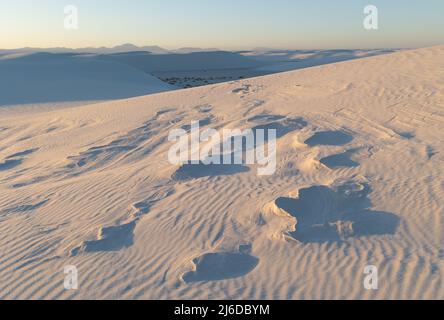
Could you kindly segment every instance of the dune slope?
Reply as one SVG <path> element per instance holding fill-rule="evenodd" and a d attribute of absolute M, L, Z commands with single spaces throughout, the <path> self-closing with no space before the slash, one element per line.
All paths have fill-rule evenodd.
<path fill-rule="evenodd" d="M 246 80 L 43 113 L 30 117 L 24 114 L 0 118 L 0 298 L 66 299 L 118 299 L 357 299 L 444 299 L 444 293 L 444 132 L 444 47 L 433 47 L 329 65 Z M 280 129 L 277 147 L 277 173 L 259 178 L 253 166 L 236 168 L 173 166 L 166 158 L 171 144 L 167 140 L 170 130 L 190 125 L 192 120 L 201 120 L 206 127 L 252 128 L 258 126 Z M 78 268 L 79 286 L 77 291 L 64 290 L 64 268 L 67 264 Z M 377 266 L 379 273 L 379 290 L 366 290 L 363 285 L 365 266 Z"/>
<path fill-rule="evenodd" d="M 174 89 L 175 88 L 144 72 L 120 63 L 111 61 L 104 61 L 92 55 L 64 53 L 55 54 L 51 53 L 33 53 L 25 54 L 6 55 L 0 58 L 0 85 L 1 91 L 0 108 L 13 105 L 37 104 L 88 101 L 111 100 L 145 95 Z"/>

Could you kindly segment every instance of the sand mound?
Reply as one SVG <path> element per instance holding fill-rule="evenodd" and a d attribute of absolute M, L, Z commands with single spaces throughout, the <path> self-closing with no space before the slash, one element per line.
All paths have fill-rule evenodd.
<path fill-rule="evenodd" d="M 10 55 L 0 58 L 0 86 L 2 90 L 0 101 L 0 108 L 9 105 L 54 103 L 62 103 L 84 101 L 112 100 L 145 95 L 174 89 L 175 88 L 141 71 L 123 64 L 109 60 L 105 61 L 92 55 L 80 54 L 71 54 L 34 53 L 30 54 Z"/>

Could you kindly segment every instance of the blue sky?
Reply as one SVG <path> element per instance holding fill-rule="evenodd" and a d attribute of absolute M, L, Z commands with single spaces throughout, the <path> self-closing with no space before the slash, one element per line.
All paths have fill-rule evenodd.
<path fill-rule="evenodd" d="M 159 45 L 167 48 L 190 47 L 215 47 L 223 49 L 242 49 L 258 47 L 293 48 L 342 48 L 417 47 L 444 44 L 444 0 L 339 0 L 335 1 L 329 0 L 68 0 L 0 0 L 0 48 L 14 48 L 27 46 L 42 47 L 62 46 L 71 47 L 96 46 L 112 46 L 124 43 L 133 43 L 137 45 Z M 376 5 L 379 10 L 379 31 L 366 31 L 362 25 L 364 17 L 363 9 L 368 4 Z M 63 7 L 70 4 L 77 5 L 79 12 L 79 29 L 74 31 L 63 29 L 64 16 Z"/>

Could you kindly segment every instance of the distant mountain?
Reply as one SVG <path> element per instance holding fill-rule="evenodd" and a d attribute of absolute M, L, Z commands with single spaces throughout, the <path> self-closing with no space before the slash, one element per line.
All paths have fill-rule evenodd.
<path fill-rule="evenodd" d="M 210 52 L 221 51 L 220 49 L 214 48 L 201 48 L 189 47 L 185 47 L 183 48 L 176 49 L 174 50 L 170 50 L 171 53 L 179 53 L 185 54 L 189 53 L 202 52 Z"/>
<path fill-rule="evenodd" d="M 110 54 L 127 52 L 138 51 L 147 51 L 154 54 L 165 54 L 169 53 L 169 51 L 158 46 L 149 46 L 139 47 L 132 44 L 126 43 L 128 44 L 119 45 L 111 48 L 103 47 L 89 47 L 79 48 L 75 49 L 62 47 L 44 48 L 37 48 L 27 47 L 16 49 L 8 49 L 0 50 L 0 54 L 17 53 L 31 53 L 38 52 L 61 53 L 85 53 L 106 54 Z"/>
<path fill-rule="evenodd" d="M 109 53 L 107 54 L 116 53 L 120 53 L 136 51 L 146 51 L 155 54 L 165 54 L 169 53 L 169 51 L 165 49 L 158 46 L 147 46 L 139 47 L 129 43 L 127 44 L 120 45 L 103 51 L 105 52 L 96 52 L 99 53 Z"/>
<path fill-rule="evenodd" d="M 38 52 L 61 53 L 85 53 L 108 54 L 128 52 L 139 51 L 146 51 L 155 54 L 180 53 L 182 54 L 198 52 L 206 52 L 221 51 L 220 49 L 214 48 L 205 48 L 187 47 L 176 49 L 168 50 L 158 46 L 144 46 L 140 47 L 135 45 L 131 43 L 125 43 L 111 48 L 105 47 L 87 47 L 74 49 L 70 48 L 61 47 L 45 48 L 34 48 L 28 47 L 16 49 L 0 49 L 0 54 L 11 53 L 31 53 Z"/>
<path fill-rule="evenodd" d="M 0 49 L 0 54 L 19 53 L 50 52 L 48 53 L 84 53 L 107 54 L 111 54 L 128 52 L 139 51 L 144 51 L 149 52 L 153 54 L 165 54 L 172 53 L 185 54 L 197 52 L 204 52 L 221 51 L 216 48 L 204 48 L 186 47 L 172 50 L 168 50 L 163 48 L 159 46 L 142 46 L 140 47 L 130 43 L 126 43 L 121 45 L 120 45 L 109 48 L 107 47 L 87 47 L 74 49 L 70 48 L 61 47 L 43 48 L 37 48 L 27 47 L 15 49 Z"/>

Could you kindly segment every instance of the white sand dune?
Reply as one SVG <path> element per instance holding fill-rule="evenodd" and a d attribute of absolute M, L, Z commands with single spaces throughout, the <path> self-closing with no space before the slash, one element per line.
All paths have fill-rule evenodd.
<path fill-rule="evenodd" d="M 209 70 L 232 69 L 251 68 L 263 66 L 263 61 L 262 63 L 235 53 L 222 51 L 208 52 L 198 52 L 170 54 L 152 54 L 148 52 L 140 51 L 138 52 L 130 52 L 106 55 L 102 56 L 103 59 L 118 61 L 132 66 L 146 72 L 160 72 L 183 71 Z"/>
<path fill-rule="evenodd" d="M 138 47 L 128 43 L 114 48 L 85 48 L 79 49 L 57 48 L 27 48 L 12 50 L 0 50 L 0 114 L 17 112 L 19 105 L 21 110 L 37 112 L 88 104 L 95 102 L 139 96 L 182 88 L 194 87 L 266 75 L 278 72 L 287 71 L 392 52 L 392 50 L 361 50 L 267 51 L 229 52 L 212 49 L 185 48 L 174 51 L 166 51 L 154 46 Z M 15 106 L 14 110 L 5 107 Z"/>
<path fill-rule="evenodd" d="M 444 299 L 444 132 L 444 47 L 440 46 L 345 62 L 246 80 L 40 113 L 30 117 L 27 112 L 0 117 L 0 298 L 5 299 L 322 299 Z M 279 129 L 277 173 L 259 178 L 252 166 L 230 167 L 174 167 L 167 159 L 170 144 L 167 139 L 170 130 L 189 125 L 192 120 L 203 120 L 206 127 L 250 128 L 261 126 Z M 379 268 L 379 289 L 371 292 L 363 287 L 364 269 L 368 264 Z M 63 286 L 65 265 L 76 265 L 79 273 L 79 290 L 67 291 Z"/>
<path fill-rule="evenodd" d="M 396 52 L 399 49 L 384 49 L 364 50 L 360 49 L 340 50 L 341 49 L 333 50 L 280 50 L 264 49 L 261 50 L 242 52 L 243 55 L 252 59 L 266 63 L 267 64 L 256 69 L 256 71 L 269 72 L 282 72 L 306 68 L 315 66 L 328 64 L 363 58 Z"/>
<path fill-rule="evenodd" d="M 5 55 L 0 58 L 0 109 L 13 105 L 27 105 L 50 104 L 55 105 L 63 103 L 88 101 L 111 100 L 145 95 L 174 89 L 175 88 L 142 71 L 120 63 L 111 61 L 104 61 L 92 55 L 65 53 L 65 54 L 42 53 L 22 53 Z"/>

